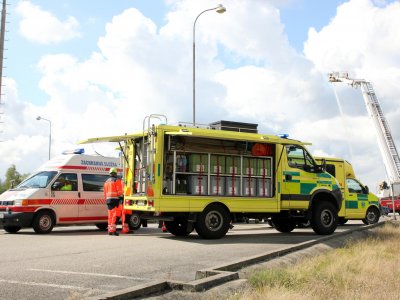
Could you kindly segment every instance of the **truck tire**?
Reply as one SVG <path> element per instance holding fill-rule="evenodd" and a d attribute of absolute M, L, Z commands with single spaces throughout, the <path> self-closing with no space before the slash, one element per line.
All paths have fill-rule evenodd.
<path fill-rule="evenodd" d="M 20 226 L 4 226 L 4 230 L 9 233 L 13 234 L 18 232 L 21 228 Z"/>
<path fill-rule="evenodd" d="M 35 232 L 39 234 L 47 234 L 51 232 L 55 224 L 55 219 L 54 214 L 50 211 L 39 211 L 34 217 L 32 226 Z"/>
<path fill-rule="evenodd" d="M 320 203 L 316 203 L 312 211 L 311 226 L 315 233 L 322 235 L 327 235 L 331 234 L 336 230 L 338 222 L 338 214 L 337 210 L 333 204 L 326 201 Z"/>
<path fill-rule="evenodd" d="M 141 227 L 142 223 L 140 216 L 138 213 L 134 213 L 134 212 L 130 215 L 126 215 L 127 219 L 128 227 L 129 225 L 130 230 L 137 230 Z"/>
<path fill-rule="evenodd" d="M 165 226 L 170 233 L 176 236 L 186 236 L 190 234 L 193 230 L 188 230 L 188 220 L 185 218 L 177 218 L 173 221 L 164 221 Z"/>
<path fill-rule="evenodd" d="M 271 217 L 271 221 L 273 225 L 274 228 L 278 231 L 283 233 L 287 233 L 291 232 L 295 229 L 296 225 L 296 222 L 293 220 L 289 218 L 275 217 Z"/>
<path fill-rule="evenodd" d="M 366 213 L 366 217 L 363 219 L 362 220 L 363 223 L 367 225 L 374 224 L 378 222 L 380 218 L 380 212 L 378 208 L 374 207 L 369 207 Z"/>
<path fill-rule="evenodd" d="M 230 227 L 231 218 L 229 213 L 223 206 L 216 204 L 209 204 L 199 215 L 198 220 L 195 226 L 196 231 L 201 238 L 210 239 L 218 239 L 224 237 L 228 231 Z"/>

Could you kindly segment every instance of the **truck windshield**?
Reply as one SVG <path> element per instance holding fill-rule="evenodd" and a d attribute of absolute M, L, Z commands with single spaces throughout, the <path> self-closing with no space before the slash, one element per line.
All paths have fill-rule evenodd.
<path fill-rule="evenodd" d="M 25 180 L 16 187 L 16 189 L 39 188 L 44 188 L 48 186 L 48 185 L 57 173 L 56 171 L 44 171 L 35 174 Z"/>

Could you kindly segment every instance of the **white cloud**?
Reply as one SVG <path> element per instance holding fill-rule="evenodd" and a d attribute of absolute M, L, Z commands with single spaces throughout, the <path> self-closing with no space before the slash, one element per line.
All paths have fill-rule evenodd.
<path fill-rule="evenodd" d="M 30 41 L 42 44 L 53 44 L 62 42 L 81 36 L 78 30 L 79 24 L 76 18 L 70 16 L 64 21 L 60 20 L 50 12 L 43 10 L 40 6 L 32 4 L 30 1 L 20 1 L 17 6 L 16 11 L 20 15 L 21 19 L 19 25 L 19 29 L 21 34 Z"/>
<path fill-rule="evenodd" d="M 347 70 L 373 81 L 378 96 L 387 112 L 387 117 L 392 129 L 400 128 L 400 111 L 398 104 L 399 59 L 400 45 L 396 38 L 399 34 L 397 19 L 399 2 L 377 8 L 368 0 L 352 0 L 340 6 L 337 15 L 321 30 L 310 29 L 309 38 L 305 44 L 304 55 L 296 52 L 289 44 L 277 8 L 268 1 L 255 1 L 231 0 L 227 6 L 227 12 L 221 16 L 208 11 L 198 21 L 196 29 L 196 120 L 200 123 L 207 123 L 221 119 L 258 123 L 262 131 L 274 134 L 288 132 L 292 138 L 314 142 L 311 148 L 313 153 L 346 158 L 352 162 L 357 174 L 374 190 L 375 183 L 381 180 L 384 172 L 371 121 L 367 115 L 360 92 L 344 87 L 337 91 L 342 102 L 345 119 L 340 116 L 332 89 L 325 74 L 332 70 Z M 27 172 L 46 159 L 48 127 L 46 123 L 34 120 L 38 114 L 52 120 L 54 154 L 76 146 L 76 141 L 90 137 L 125 134 L 141 129 L 144 116 L 154 113 L 167 114 L 170 123 L 192 120 L 192 28 L 194 19 L 204 8 L 216 6 L 214 0 L 198 1 L 174 1 L 165 26 L 159 28 L 139 11 L 131 7 L 115 17 L 105 26 L 105 34 L 98 39 L 98 48 L 86 60 L 80 60 L 68 53 L 44 55 L 37 64 L 42 75 L 39 86 L 50 98 L 44 106 L 36 107 L 18 99 L 16 86 L 8 92 L 8 125 L 6 147 L 0 147 L 1 170 L 11 162 L 18 163 L 17 169 Z M 362 16 L 375 20 L 367 24 Z M 30 162 L 29 157 L 41 157 Z M 13 149 L 18 149 L 11 155 L 7 154 Z M 94 151 L 90 145 L 86 151 Z M 399 139 L 398 130 L 394 134 Z"/>

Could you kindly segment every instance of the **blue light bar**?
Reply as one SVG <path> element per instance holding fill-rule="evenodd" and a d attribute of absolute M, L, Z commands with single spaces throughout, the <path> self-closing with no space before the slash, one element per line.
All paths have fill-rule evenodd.
<path fill-rule="evenodd" d="M 66 150 L 62 152 L 63 155 L 70 154 L 84 154 L 84 150 L 85 152 L 84 148 L 77 148 L 79 149 L 70 150 Z"/>
<path fill-rule="evenodd" d="M 285 133 L 283 134 L 278 134 L 278 137 L 286 139 L 289 137 L 289 134 Z"/>

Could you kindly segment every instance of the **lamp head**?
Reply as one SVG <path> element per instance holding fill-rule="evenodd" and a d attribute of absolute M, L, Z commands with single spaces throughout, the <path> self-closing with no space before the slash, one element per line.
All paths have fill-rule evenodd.
<path fill-rule="evenodd" d="M 226 8 L 221 4 L 220 3 L 216 9 L 215 9 L 217 13 L 223 14 L 222 13 L 226 12 Z"/>

